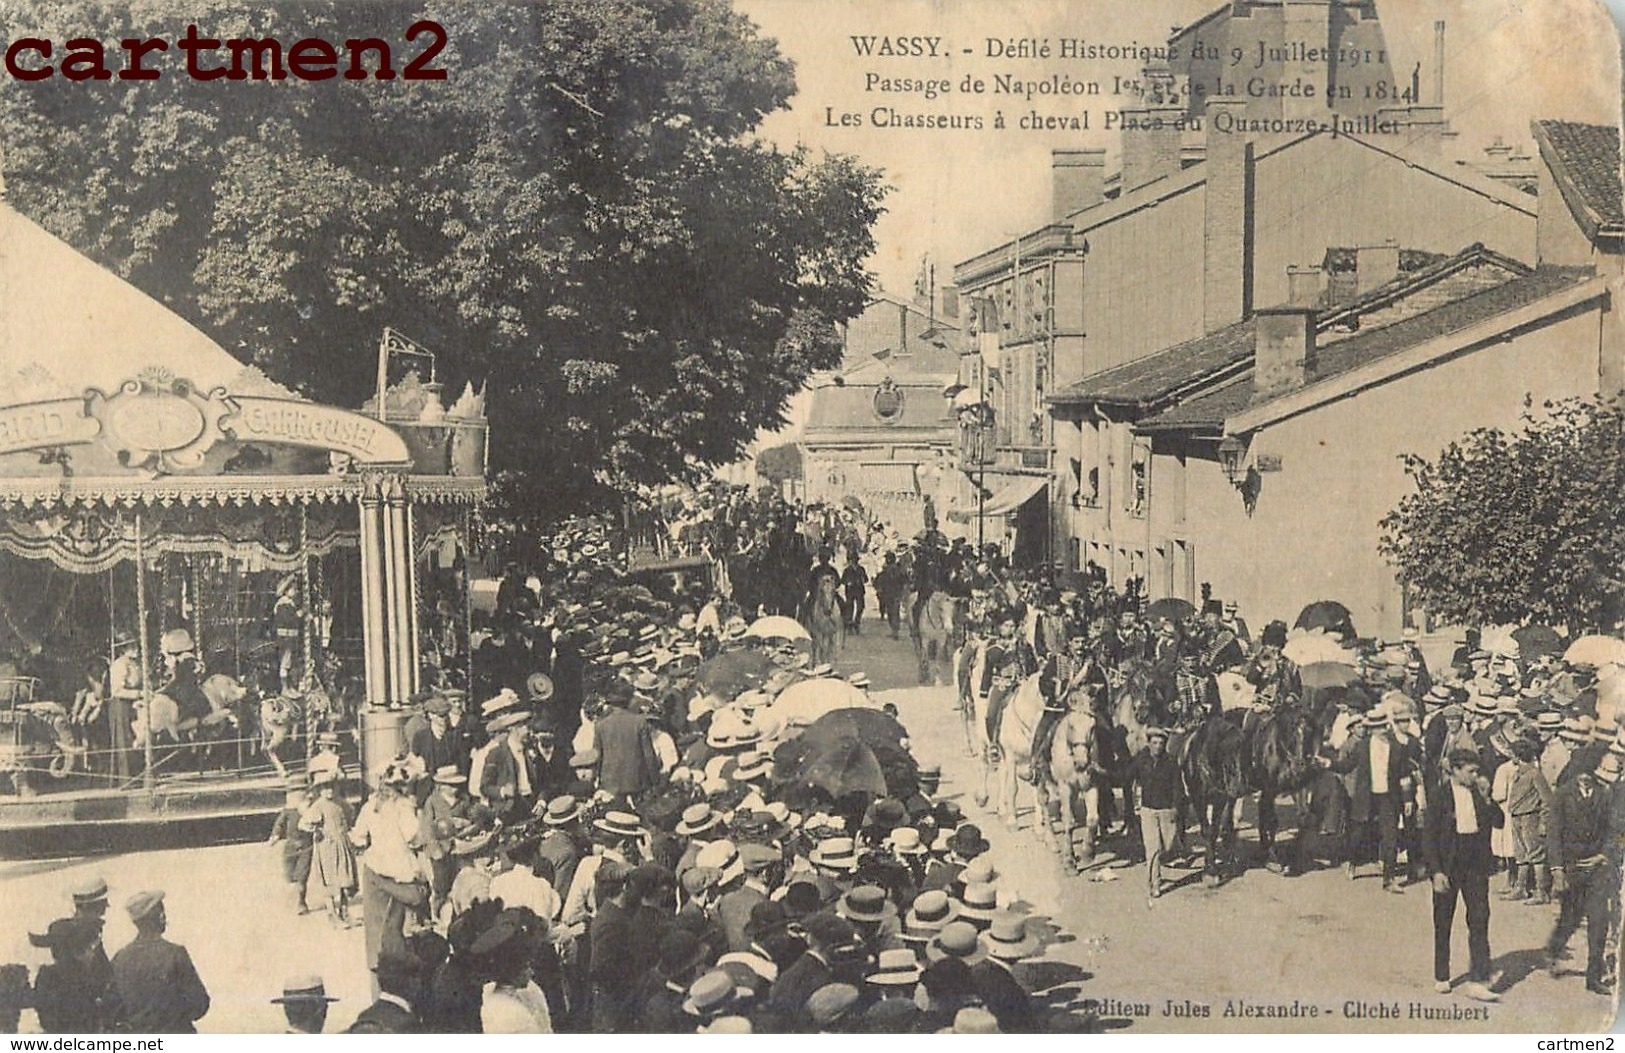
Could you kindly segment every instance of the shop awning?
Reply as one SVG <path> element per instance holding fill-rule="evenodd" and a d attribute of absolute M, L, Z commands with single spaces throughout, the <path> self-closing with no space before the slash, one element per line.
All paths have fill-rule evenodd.
<path fill-rule="evenodd" d="M 985 502 L 980 511 L 981 519 L 1011 514 L 1047 487 L 1048 476 L 1018 476 L 993 493 Z M 973 507 L 967 510 L 955 510 L 950 513 L 950 519 L 956 522 L 967 522 L 979 517 L 977 510 Z"/>

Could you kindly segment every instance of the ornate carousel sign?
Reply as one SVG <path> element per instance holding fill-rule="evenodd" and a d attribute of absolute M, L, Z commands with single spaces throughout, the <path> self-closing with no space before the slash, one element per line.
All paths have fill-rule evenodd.
<path fill-rule="evenodd" d="M 220 389 L 204 393 L 188 382 L 158 371 L 147 371 L 109 395 L 93 390 L 83 397 L 0 408 L 0 454 L 50 449 L 101 441 L 127 467 L 166 475 L 197 470 L 216 443 L 229 439 L 314 448 L 348 456 L 359 464 L 380 465 L 408 464 L 413 458 L 399 435 L 387 425 L 358 413 L 309 402 L 248 396 L 234 397 Z"/>

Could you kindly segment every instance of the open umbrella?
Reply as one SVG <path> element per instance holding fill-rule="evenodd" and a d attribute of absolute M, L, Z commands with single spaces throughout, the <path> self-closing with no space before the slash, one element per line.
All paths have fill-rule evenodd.
<path fill-rule="evenodd" d="M 842 679 L 830 677 L 804 680 L 789 686 L 779 693 L 769 710 L 780 722 L 780 726 L 787 729 L 805 727 L 834 711 L 853 707 L 874 708 L 875 704 L 865 692 Z"/>
<path fill-rule="evenodd" d="M 1625 665 L 1625 640 L 1598 634 L 1593 634 L 1578 638 L 1564 651 L 1563 659 L 1570 664 L 1600 666 L 1610 664 Z"/>
<path fill-rule="evenodd" d="M 1176 623 L 1195 614 L 1195 607 L 1189 601 L 1175 597 L 1167 597 L 1153 602 L 1145 608 L 1144 616 L 1147 621 L 1154 623 L 1165 619 Z"/>
<path fill-rule="evenodd" d="M 1536 624 L 1520 627 L 1511 634 L 1519 645 L 1519 654 L 1526 662 L 1543 656 L 1562 653 L 1564 647 L 1562 638 L 1557 631 L 1548 626 Z"/>
<path fill-rule="evenodd" d="M 1302 666 L 1299 671 L 1300 681 L 1304 689 L 1318 689 L 1346 687 L 1359 681 L 1361 675 L 1354 666 L 1340 661 L 1321 661 Z"/>
<path fill-rule="evenodd" d="M 1282 650 L 1282 655 L 1301 667 L 1324 661 L 1353 665 L 1356 657 L 1343 647 L 1338 639 L 1317 631 L 1303 633 L 1290 637 Z"/>
<path fill-rule="evenodd" d="M 1357 636 L 1352 621 L 1351 613 L 1347 607 L 1338 601 L 1323 600 L 1311 603 L 1302 609 L 1293 627 L 1310 631 L 1320 630 L 1332 635 Z"/>
<path fill-rule="evenodd" d="M 779 639 L 811 641 L 811 636 L 807 629 L 794 619 L 786 616 L 778 615 L 770 615 L 758 619 L 746 631 L 746 636 L 767 639 Z"/>
<path fill-rule="evenodd" d="M 720 654 L 701 664 L 696 671 L 696 681 L 704 691 L 730 700 L 744 690 L 761 686 L 777 669 L 771 659 L 758 651 L 736 650 Z"/>
<path fill-rule="evenodd" d="M 858 738 L 849 736 L 805 744 L 801 738 L 780 747 L 775 756 L 775 782 L 821 788 L 837 799 L 849 793 L 864 792 L 884 797 L 889 790 L 881 765 L 874 750 Z"/>
<path fill-rule="evenodd" d="M 833 741 L 845 737 L 857 738 L 873 748 L 899 748 L 907 738 L 907 732 L 897 720 L 879 709 L 842 708 L 826 714 L 818 719 L 803 732 L 801 739 L 811 742 Z"/>

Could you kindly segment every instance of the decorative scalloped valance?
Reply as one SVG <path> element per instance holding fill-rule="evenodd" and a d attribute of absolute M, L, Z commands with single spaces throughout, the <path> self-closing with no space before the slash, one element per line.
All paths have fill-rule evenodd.
<path fill-rule="evenodd" d="M 273 570 L 287 572 L 299 569 L 302 557 L 323 555 L 359 544 L 358 525 L 353 512 L 343 505 L 305 506 L 262 504 L 229 508 L 207 516 L 197 516 L 189 507 L 141 508 L 143 550 L 149 559 L 167 553 L 214 553 L 239 562 L 249 571 Z M 45 560 L 74 573 L 99 573 L 135 556 L 136 515 L 129 509 L 79 503 L 61 507 L 16 507 L 0 520 L 0 550 L 27 559 Z"/>

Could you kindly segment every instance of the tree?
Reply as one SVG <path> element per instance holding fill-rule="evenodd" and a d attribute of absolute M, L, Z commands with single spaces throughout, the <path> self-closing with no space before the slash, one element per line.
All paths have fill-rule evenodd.
<path fill-rule="evenodd" d="M 793 443 L 787 443 L 763 450 L 756 457 L 756 475 L 777 487 L 787 479 L 802 479 L 803 463 L 800 447 Z"/>
<path fill-rule="evenodd" d="M 1625 565 L 1625 426 L 1619 404 L 1580 400 L 1544 403 L 1542 415 L 1527 411 L 1517 432 L 1480 428 L 1447 447 L 1433 462 L 1410 456 L 1405 465 L 1416 486 L 1382 522 L 1381 552 L 1397 566 L 1400 579 L 1426 608 L 1449 619 L 1475 625 L 1534 622 L 1567 627 L 1572 633 L 1612 628 L 1621 616 L 1620 568 Z"/>
<path fill-rule="evenodd" d="M 167 0 L 124 6 L 93 0 L 29 0 L 6 7 L 5 34 L 65 41 L 94 27 L 116 53 L 120 37 L 179 38 L 191 22 L 210 38 L 383 38 L 397 72 L 423 45 L 402 40 L 408 26 L 425 17 L 446 26 L 445 80 L 197 81 L 184 76 L 173 47 L 158 81 L 13 83 L 0 99 L 10 198 L 24 212 L 212 333 L 226 347 L 315 399 L 353 407 L 372 393 L 379 331 L 391 325 L 438 353 L 441 376 L 453 393 L 466 381 L 486 383 L 499 495 L 520 520 L 546 519 L 606 502 L 613 490 L 689 476 L 736 458 L 759 429 L 781 426 L 787 401 L 810 372 L 839 362 L 838 323 L 861 311 L 871 284 L 864 268 L 883 194 L 879 174 L 849 157 L 782 151 L 751 136 L 765 115 L 785 106 L 795 91 L 792 65 L 722 0 L 541 0 L 513 3 Z"/>

